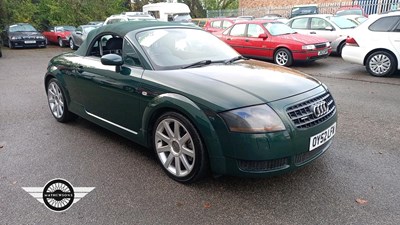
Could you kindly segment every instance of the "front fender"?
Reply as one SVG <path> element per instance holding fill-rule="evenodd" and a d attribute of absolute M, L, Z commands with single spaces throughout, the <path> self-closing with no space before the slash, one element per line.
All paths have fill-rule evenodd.
<path fill-rule="evenodd" d="M 215 130 L 210 120 L 211 120 L 215 117 L 215 113 L 201 107 L 188 98 L 179 94 L 171 93 L 166 93 L 153 98 L 145 107 L 142 119 L 143 128 L 142 130 L 148 147 L 152 147 L 152 139 L 151 141 L 152 130 L 155 122 L 159 116 L 168 111 L 173 111 L 181 113 L 189 119 L 196 128 L 199 133 L 208 152 L 210 158 L 219 158 L 223 156 L 220 144 Z"/>

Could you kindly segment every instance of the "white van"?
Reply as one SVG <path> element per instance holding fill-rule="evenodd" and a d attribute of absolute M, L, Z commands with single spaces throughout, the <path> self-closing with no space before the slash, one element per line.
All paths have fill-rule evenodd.
<path fill-rule="evenodd" d="M 182 3 L 170 3 L 162 2 L 164 3 L 160 3 L 148 4 L 143 6 L 143 12 L 151 15 L 157 19 L 164 21 L 190 22 L 191 21 L 190 10 L 188 6 L 186 4 Z"/>
<path fill-rule="evenodd" d="M 146 13 L 140 12 L 124 12 L 122 13 L 117 15 L 113 15 L 109 17 L 105 20 L 104 25 L 112 24 L 114 23 L 126 21 L 148 20 L 155 20 L 155 18 L 150 15 Z"/>

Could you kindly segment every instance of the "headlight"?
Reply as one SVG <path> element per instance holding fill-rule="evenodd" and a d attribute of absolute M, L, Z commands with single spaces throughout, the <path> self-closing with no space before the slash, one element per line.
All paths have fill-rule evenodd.
<path fill-rule="evenodd" d="M 36 39 L 45 39 L 44 36 L 36 36 Z"/>
<path fill-rule="evenodd" d="M 11 40 L 16 40 L 23 39 L 21 37 L 13 36 L 12 35 Z"/>
<path fill-rule="evenodd" d="M 263 132 L 269 132 L 280 131 L 285 130 L 285 126 L 279 117 L 269 106 L 265 105 L 259 105 L 250 107 L 237 109 L 225 112 L 220 114 L 232 132 L 256 133 Z"/>
<path fill-rule="evenodd" d="M 330 42 L 326 42 L 326 47 L 330 47 L 331 46 Z"/>
<path fill-rule="evenodd" d="M 315 45 L 305 45 L 301 47 L 303 48 L 301 49 L 306 50 L 314 50 L 316 48 Z"/>

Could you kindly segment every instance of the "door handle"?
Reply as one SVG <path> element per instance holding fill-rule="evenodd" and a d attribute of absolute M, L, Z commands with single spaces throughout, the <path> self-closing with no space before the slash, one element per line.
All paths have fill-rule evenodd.
<path fill-rule="evenodd" d="M 316 34 L 316 32 L 310 32 L 310 34 Z"/>
<path fill-rule="evenodd" d="M 231 38 L 227 38 L 227 40 L 231 40 Z"/>
<path fill-rule="evenodd" d="M 249 39 L 245 39 L 245 42 L 249 42 L 250 40 Z"/>

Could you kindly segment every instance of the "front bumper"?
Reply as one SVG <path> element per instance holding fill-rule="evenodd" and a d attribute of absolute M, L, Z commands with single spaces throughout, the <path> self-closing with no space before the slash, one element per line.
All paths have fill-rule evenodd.
<path fill-rule="evenodd" d="M 320 156 L 328 149 L 331 144 L 333 139 L 331 139 L 313 150 L 309 151 L 311 137 L 325 130 L 337 122 L 337 114 L 336 110 L 324 121 L 310 128 L 297 128 L 287 114 L 286 109 L 291 105 L 303 102 L 321 95 L 322 93 L 326 92 L 324 88 L 320 87 L 311 91 L 286 99 L 275 102 L 269 104 L 277 113 L 282 119 L 286 126 L 286 130 L 281 132 L 253 134 L 236 133 L 230 132 L 223 134 L 219 134 L 221 146 L 224 153 L 224 157 L 220 157 L 210 158 L 212 169 L 214 173 L 227 175 L 257 177 L 264 177 L 278 175 L 295 169 L 303 166 L 311 162 Z M 223 129 L 216 129 L 217 131 Z"/>
<path fill-rule="evenodd" d="M 295 61 L 300 61 L 307 62 L 314 61 L 320 59 L 326 58 L 331 54 L 332 50 L 331 48 L 327 48 L 325 49 L 321 49 L 309 51 L 295 51 L 292 53 L 294 62 Z M 323 51 L 324 51 L 328 52 L 325 54 L 321 54 L 319 53 Z"/>
<path fill-rule="evenodd" d="M 8 43 L 12 45 L 9 47 L 16 48 L 26 48 L 41 47 L 45 47 L 46 45 L 46 40 L 44 39 L 42 40 L 12 40 Z"/>

